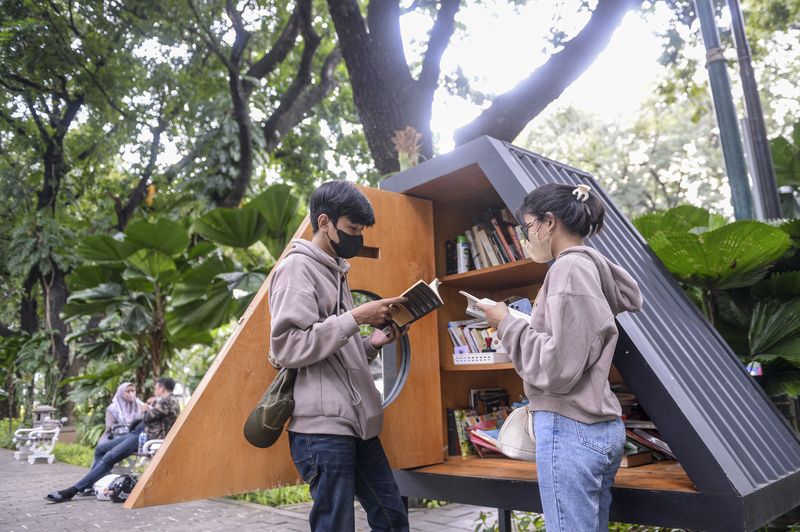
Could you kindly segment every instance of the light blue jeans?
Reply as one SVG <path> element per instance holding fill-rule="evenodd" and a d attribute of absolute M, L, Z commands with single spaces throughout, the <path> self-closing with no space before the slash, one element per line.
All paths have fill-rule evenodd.
<path fill-rule="evenodd" d="M 585 424 L 552 412 L 538 411 L 534 415 L 534 427 L 539 488 L 547 532 L 572 532 L 607 531 L 611 498 L 611 488 L 623 454 L 625 438 L 624 424 L 620 419 L 592 424 Z"/>

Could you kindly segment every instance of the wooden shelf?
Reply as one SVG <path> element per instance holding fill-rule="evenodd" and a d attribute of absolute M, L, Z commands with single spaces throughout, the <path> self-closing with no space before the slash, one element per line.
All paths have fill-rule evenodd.
<path fill-rule="evenodd" d="M 530 284 L 541 284 L 547 271 L 547 265 L 536 263 L 529 259 L 524 259 L 505 264 L 442 277 L 440 279 L 443 285 L 459 289 L 478 288 L 482 290 L 502 290 Z"/>
<path fill-rule="evenodd" d="M 448 456 L 444 463 L 415 469 L 414 472 L 486 479 L 500 479 L 516 481 L 537 481 L 538 477 L 535 463 L 509 459 L 504 457 L 487 458 Z M 614 488 L 621 488 L 696 493 L 697 490 L 679 463 L 674 461 L 663 461 L 632 468 L 619 468 L 614 483 Z"/>
<path fill-rule="evenodd" d="M 450 364 L 441 366 L 442 371 L 477 371 L 500 370 L 514 369 L 514 364 L 510 363 L 477 364 L 464 364 L 458 365 L 450 363 Z"/>

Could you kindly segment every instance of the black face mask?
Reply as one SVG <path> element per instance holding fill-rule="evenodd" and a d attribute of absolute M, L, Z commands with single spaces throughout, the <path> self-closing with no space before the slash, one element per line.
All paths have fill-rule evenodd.
<path fill-rule="evenodd" d="M 336 242 L 329 238 L 334 251 L 340 258 L 348 259 L 356 256 L 363 246 L 363 236 L 361 235 L 356 236 L 348 234 L 337 228 L 337 234 L 340 242 Z"/>

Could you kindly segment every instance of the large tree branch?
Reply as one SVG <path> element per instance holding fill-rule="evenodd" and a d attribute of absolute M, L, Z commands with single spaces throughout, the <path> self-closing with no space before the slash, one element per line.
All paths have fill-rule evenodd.
<path fill-rule="evenodd" d="M 628 10 L 639 5 L 642 0 L 600 0 L 589 21 L 579 34 L 565 44 L 563 50 L 555 54 L 542 66 L 511 90 L 497 97 L 490 107 L 469 124 L 457 130 L 454 136 L 458 145 L 483 135 L 487 135 L 510 142 L 521 132 L 526 125 L 553 101 L 588 68 L 609 42 L 614 31 Z"/>
<path fill-rule="evenodd" d="M 321 71 L 320 82 L 306 91 L 292 103 L 289 109 L 270 125 L 270 136 L 266 138 L 266 151 L 270 152 L 277 148 L 283 135 L 297 124 L 336 87 L 337 81 L 334 74 L 337 66 L 341 60 L 341 53 L 337 47 L 327 57 Z"/>
<path fill-rule="evenodd" d="M 248 42 L 252 34 L 245 29 L 241 14 L 237 9 L 233 0 L 226 0 L 226 13 L 231 21 L 236 35 L 234 43 L 231 50 L 230 61 L 231 65 L 236 67 L 237 73 L 240 71 L 240 66 L 242 58 Z"/>
<path fill-rule="evenodd" d="M 263 127 L 264 137 L 268 143 L 277 142 L 276 135 L 279 135 L 277 126 L 294 105 L 311 82 L 311 69 L 314 56 L 321 40 L 314 30 L 312 25 L 311 0 L 300 0 L 299 3 L 302 7 L 300 12 L 301 30 L 304 40 L 303 52 L 297 72 L 291 84 L 281 98 L 277 107 L 265 122 Z"/>
<path fill-rule="evenodd" d="M 129 195 L 126 203 L 123 207 L 117 197 L 115 200 L 115 208 L 117 216 L 117 222 L 116 226 L 119 231 L 123 231 L 138 207 L 145 198 L 148 184 L 149 184 L 154 171 L 156 162 L 160 149 L 160 138 L 167 126 L 167 117 L 162 114 L 158 120 L 157 125 L 151 129 L 152 138 L 149 149 L 149 155 L 148 162 L 136 186 Z M 164 106 L 162 103 L 162 113 Z"/>
<path fill-rule="evenodd" d="M 397 94 L 410 89 L 413 81 L 404 52 L 402 36 L 400 26 L 400 15 L 399 0 L 371 0 L 368 5 L 367 20 L 370 41 L 375 59 L 381 63 L 389 77 L 387 81 L 387 88 L 395 90 Z"/>
<path fill-rule="evenodd" d="M 44 124 L 39 116 L 32 99 L 27 93 L 23 98 L 30 113 L 39 132 L 41 137 L 45 144 L 49 143 L 51 141 L 51 137 Z"/>
<path fill-rule="evenodd" d="M 442 0 L 434 25 L 431 31 L 427 49 L 422 64 L 422 68 L 418 82 L 422 91 L 430 95 L 430 99 L 437 88 L 441 69 L 441 58 L 455 30 L 455 16 L 460 6 L 460 0 Z"/>
<path fill-rule="evenodd" d="M 298 2 L 292 15 L 278 38 L 268 53 L 263 56 L 251 66 L 246 74 L 247 77 L 261 79 L 269 74 L 283 61 L 294 46 L 295 40 L 299 32 L 300 20 L 299 10 L 302 3 Z M 248 95 L 255 89 L 255 85 L 248 80 L 244 80 L 244 86 Z"/>

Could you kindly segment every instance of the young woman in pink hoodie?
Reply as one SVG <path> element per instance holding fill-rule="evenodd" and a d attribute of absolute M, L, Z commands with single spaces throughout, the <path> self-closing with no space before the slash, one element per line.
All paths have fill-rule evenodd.
<path fill-rule="evenodd" d="M 636 283 L 627 272 L 584 243 L 585 238 L 596 235 L 603 228 L 604 206 L 588 185 L 546 184 L 526 195 L 520 210 L 527 249 L 532 259 L 540 263 L 553 262 L 537 295 L 530 321 L 512 317 L 503 303 L 483 307 L 522 380 L 534 421 L 539 491 L 548 532 L 607 530 L 612 486 L 623 453 L 625 434 L 619 402 L 609 387 L 608 376 L 618 336 L 615 316 L 624 311 L 639 311 L 643 300 Z"/>

